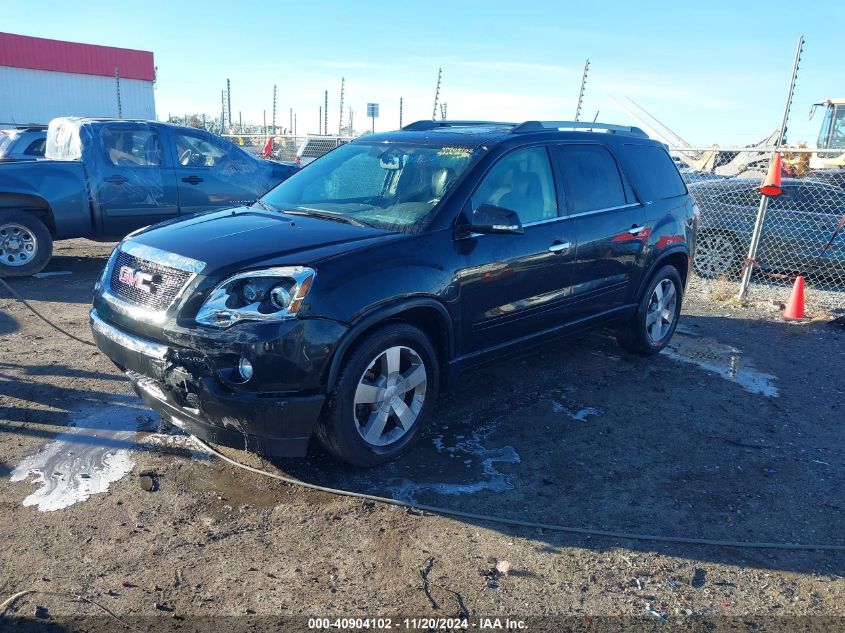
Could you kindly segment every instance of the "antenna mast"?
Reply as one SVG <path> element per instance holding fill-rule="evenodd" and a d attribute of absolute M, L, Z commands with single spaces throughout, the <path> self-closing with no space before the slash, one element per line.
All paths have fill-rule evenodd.
<path fill-rule="evenodd" d="M 590 65 L 590 61 L 588 57 L 585 63 L 582 78 L 578 100 L 577 105 L 575 117 L 574 121 L 579 121 L 582 108 L 583 100 Z"/>
<path fill-rule="evenodd" d="M 342 76 L 341 81 L 340 97 L 339 114 L 339 122 L 338 135 L 342 135 L 343 123 L 344 106 L 345 86 L 345 78 Z"/>
<path fill-rule="evenodd" d="M 438 77 L 436 87 L 433 109 L 432 120 L 435 120 L 437 115 L 438 106 L 440 91 L 442 76 L 442 66 L 438 70 Z"/>

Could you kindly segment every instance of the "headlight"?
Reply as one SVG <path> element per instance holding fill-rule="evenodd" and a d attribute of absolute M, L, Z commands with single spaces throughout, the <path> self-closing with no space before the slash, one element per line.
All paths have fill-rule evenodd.
<path fill-rule="evenodd" d="M 275 267 L 261 270 L 240 273 L 225 280 L 212 291 L 198 312 L 196 318 L 197 323 L 214 327 L 225 328 L 241 321 L 271 321 L 294 317 L 300 308 L 309 290 L 315 275 L 314 269 L 303 267 Z"/>

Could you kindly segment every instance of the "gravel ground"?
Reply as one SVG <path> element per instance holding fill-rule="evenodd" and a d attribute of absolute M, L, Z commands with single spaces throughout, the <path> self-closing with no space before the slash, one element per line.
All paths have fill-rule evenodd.
<path fill-rule="evenodd" d="M 17 631 L 36 622 L 62 631 L 69 618 L 101 615 L 97 630 L 118 630 L 115 621 L 94 605 L 72 598 L 78 594 L 147 627 L 204 616 L 301 615 L 327 617 L 570 616 L 630 616 L 654 623 L 737 617 L 741 621 L 778 616 L 845 616 L 845 552 L 791 551 L 678 544 L 591 536 L 429 515 L 293 487 L 232 467 L 197 450 L 190 440 L 160 427 L 155 415 L 141 406 L 118 371 L 98 352 L 56 333 L 0 291 L 0 524 L 0 600 L 26 589 L 72 595 L 29 594 L 8 609 L 22 620 Z M 307 459 L 269 462 L 242 452 L 225 450 L 234 459 L 311 482 L 490 515 L 604 530 L 711 539 L 844 545 L 845 475 L 843 412 L 845 329 L 826 324 L 832 314 L 820 310 L 809 324 L 782 324 L 771 301 L 757 298 L 743 307 L 726 298 L 714 282 L 695 282 L 687 299 L 682 324 L 670 350 L 644 360 L 624 353 L 607 332 L 596 332 L 516 356 L 467 375 L 438 405 L 432 423 L 409 455 L 387 466 L 361 472 L 340 465 L 315 449 Z M 91 288 L 111 246 L 73 240 L 59 244 L 48 272 L 65 274 L 11 281 L 18 291 L 62 327 L 85 339 Z"/>

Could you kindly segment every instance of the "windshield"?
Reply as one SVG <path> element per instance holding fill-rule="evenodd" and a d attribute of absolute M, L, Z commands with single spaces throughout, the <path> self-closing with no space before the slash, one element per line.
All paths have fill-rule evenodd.
<path fill-rule="evenodd" d="M 433 147 L 412 145 L 351 143 L 340 147 L 319 159 L 272 190 L 261 199 L 264 204 L 280 211 L 317 215 L 374 227 L 411 233 L 419 230 L 431 216 L 436 206 L 475 158 L 474 150 L 464 147 Z"/>

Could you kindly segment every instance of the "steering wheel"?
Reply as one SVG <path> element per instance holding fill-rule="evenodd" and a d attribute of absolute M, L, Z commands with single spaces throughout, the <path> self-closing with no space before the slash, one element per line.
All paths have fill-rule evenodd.
<path fill-rule="evenodd" d="M 180 155 L 179 160 L 180 165 L 185 166 L 190 165 L 192 157 L 192 151 L 189 147 Z"/>

